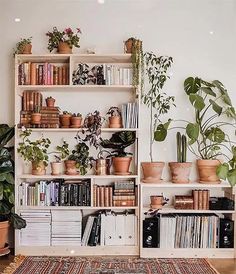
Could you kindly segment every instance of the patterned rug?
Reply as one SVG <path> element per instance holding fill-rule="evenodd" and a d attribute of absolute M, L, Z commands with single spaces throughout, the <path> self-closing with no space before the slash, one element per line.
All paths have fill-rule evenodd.
<path fill-rule="evenodd" d="M 132 257 L 121 258 L 109 257 L 49 257 L 30 257 L 18 256 L 12 264 L 4 270 L 3 274 L 115 274 L 119 273 L 136 274 L 215 274 L 219 273 L 204 259 L 143 259 Z"/>

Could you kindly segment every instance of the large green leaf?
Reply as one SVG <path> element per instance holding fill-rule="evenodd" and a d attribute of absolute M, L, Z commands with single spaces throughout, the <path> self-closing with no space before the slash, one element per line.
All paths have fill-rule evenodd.
<path fill-rule="evenodd" d="M 212 106 L 213 110 L 220 116 L 222 112 L 222 110 L 223 110 L 221 106 L 220 106 L 211 99 L 210 98 L 209 102 Z"/>
<path fill-rule="evenodd" d="M 197 93 L 199 90 L 201 86 L 201 80 L 198 78 L 188 77 L 184 82 L 184 89 L 185 91 L 188 95 Z"/>
<path fill-rule="evenodd" d="M 194 107 L 196 109 L 200 111 L 205 107 L 204 99 L 199 95 L 197 94 L 190 94 L 189 97 L 191 103 Z"/>
<path fill-rule="evenodd" d="M 154 140 L 160 142 L 164 141 L 166 138 L 167 134 L 167 130 L 163 124 L 159 124 L 154 132 Z"/>
<path fill-rule="evenodd" d="M 211 128 L 205 132 L 205 136 L 210 140 L 216 143 L 220 143 L 224 141 L 225 139 L 225 134 L 221 129 L 216 127 L 213 127 Z"/>
<path fill-rule="evenodd" d="M 227 177 L 229 170 L 229 165 L 226 163 L 219 165 L 217 168 L 216 172 L 218 177 L 224 180 L 228 179 L 227 178 Z"/>
<path fill-rule="evenodd" d="M 16 214 L 15 213 L 11 213 L 11 217 L 10 219 L 11 223 L 15 229 L 21 229 L 26 227 L 26 221 Z"/>
<path fill-rule="evenodd" d="M 209 87 L 202 87 L 201 90 L 205 93 L 212 96 L 216 97 L 216 93 Z"/>
<path fill-rule="evenodd" d="M 4 167 L 6 166 L 2 166 L 1 168 L 0 166 L 0 175 L 10 173 L 8 172 L 13 172 L 13 167 L 8 166 Z"/>
<path fill-rule="evenodd" d="M 228 94 L 227 93 L 223 95 L 222 94 L 222 99 L 224 102 L 225 103 L 230 106 L 232 106 L 232 103 L 230 98 Z"/>
<path fill-rule="evenodd" d="M 7 173 L 9 174 L 6 174 L 6 176 L 5 180 L 10 184 L 14 184 L 14 178 L 12 174 L 11 173 Z"/>
<path fill-rule="evenodd" d="M 232 169 L 230 170 L 229 170 L 227 178 L 229 182 L 231 185 L 231 186 L 235 186 L 236 184 L 236 169 Z"/>
<path fill-rule="evenodd" d="M 192 142 L 189 144 L 193 144 L 198 138 L 199 134 L 199 126 L 196 122 L 195 124 L 193 123 L 189 123 L 186 128 L 186 133 L 189 138 L 190 138 L 190 142 Z"/>
<path fill-rule="evenodd" d="M 212 81 L 212 82 L 217 89 L 218 87 L 218 89 L 222 95 L 227 93 L 227 91 L 224 86 L 220 81 L 216 80 Z"/>
<path fill-rule="evenodd" d="M 228 107 L 225 111 L 225 112 L 228 117 L 236 119 L 236 113 L 234 107 Z"/>
<path fill-rule="evenodd" d="M 13 138 L 14 134 L 14 127 L 9 127 L 6 125 L 0 125 L 0 147 L 3 147 L 4 146 Z"/>

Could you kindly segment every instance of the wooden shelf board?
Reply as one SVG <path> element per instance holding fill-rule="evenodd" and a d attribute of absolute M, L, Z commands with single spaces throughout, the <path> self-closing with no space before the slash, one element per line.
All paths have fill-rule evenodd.
<path fill-rule="evenodd" d="M 51 174 L 41 175 L 23 174 L 17 175 L 18 180 L 19 179 L 125 179 L 138 178 L 138 175 L 98 175 L 64 175 L 66 174 L 58 175 L 49 175 Z"/>
<path fill-rule="evenodd" d="M 138 206 L 132 206 L 114 207 L 102 207 L 84 206 L 17 206 L 17 210 L 52 210 L 54 209 L 59 210 L 57 209 L 64 210 L 123 210 L 134 209 L 138 209 Z"/>
<path fill-rule="evenodd" d="M 206 184 L 195 182 L 190 183 L 186 184 L 176 184 L 171 182 L 155 183 L 145 183 L 141 182 L 141 186 L 144 188 L 181 188 L 224 188 L 226 187 L 231 188 L 231 185 L 227 182 L 224 181 L 219 184 Z"/>

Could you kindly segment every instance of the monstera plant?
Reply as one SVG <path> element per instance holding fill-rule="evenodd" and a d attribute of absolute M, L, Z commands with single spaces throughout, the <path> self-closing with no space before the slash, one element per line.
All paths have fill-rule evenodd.
<path fill-rule="evenodd" d="M 186 123 L 184 127 L 188 138 L 188 148 L 198 159 L 197 164 L 200 180 L 200 182 L 219 183 L 221 179 L 228 180 L 231 185 L 236 185 L 236 149 L 235 142 L 236 114 L 232 102 L 226 89 L 220 81 L 216 80 L 209 82 L 199 78 L 188 77 L 184 83 L 184 90 L 190 102 L 194 109 L 195 117 L 194 121 L 183 121 Z M 155 141 L 163 141 L 166 137 L 168 128 L 173 121 L 169 121 L 165 124 L 159 124 L 155 133 Z M 229 130 L 233 128 L 233 133 Z"/>

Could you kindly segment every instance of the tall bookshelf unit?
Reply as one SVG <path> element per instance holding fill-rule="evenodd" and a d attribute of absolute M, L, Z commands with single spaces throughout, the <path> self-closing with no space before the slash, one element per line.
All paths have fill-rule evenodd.
<path fill-rule="evenodd" d="M 15 231 L 15 250 L 16 254 L 32 255 L 58 255 L 62 256 L 77 255 L 139 255 L 139 232 L 138 227 L 139 219 L 139 193 L 137 193 L 136 206 L 108 207 L 93 207 L 93 185 L 108 185 L 115 181 L 132 179 L 137 187 L 138 191 L 140 173 L 139 168 L 138 147 L 139 141 L 138 128 L 108 128 L 105 124 L 102 129 L 102 137 L 109 138 L 112 133 L 119 131 L 136 131 L 136 140 L 131 149 L 133 153 L 133 158 L 130 170 L 133 172 L 129 175 L 111 175 L 101 176 L 90 173 L 84 176 L 78 175 L 66 175 L 52 176 L 48 166 L 46 175 L 40 176 L 32 175 L 16 151 L 20 140 L 20 135 L 21 129 L 16 126 L 15 143 L 15 160 L 16 164 L 15 175 L 15 183 L 16 211 L 19 215 L 23 210 L 31 210 L 39 212 L 45 210 L 53 211 L 54 210 L 66 211 L 73 210 L 82 210 L 82 214 L 85 216 L 101 210 L 109 209 L 115 212 L 121 212 L 128 211 L 137 215 L 137 228 L 135 232 L 136 241 L 136 245 L 112 246 L 68 246 L 64 245 L 60 246 L 27 246 L 21 245 L 20 238 L 20 231 Z M 72 78 L 73 71 L 78 63 L 97 64 L 114 64 L 119 66 L 123 65 L 128 67 L 132 67 L 131 58 L 131 54 L 62 54 L 49 54 L 45 55 L 16 55 L 15 60 L 15 124 L 19 125 L 22 96 L 24 90 L 35 90 L 42 93 L 44 99 L 48 96 L 53 96 L 56 100 L 56 105 L 63 110 L 82 113 L 84 117 L 87 113 L 99 110 L 103 117 L 110 106 L 118 106 L 124 103 L 137 101 L 140 105 L 140 97 L 137 90 L 131 85 L 73 85 Z M 91 201 L 90 206 L 21 206 L 19 203 L 18 186 L 23 182 L 35 182 L 41 180 L 52 180 L 55 179 L 90 179 Z M 69 70 L 69 85 L 18 85 L 18 65 L 25 62 L 64 64 L 68 64 Z M 63 137 L 68 142 L 71 148 L 75 144 L 74 137 L 81 129 L 67 128 L 32 128 L 32 139 L 37 138 L 43 135 L 50 138 L 52 147 L 58 145 Z M 97 152 L 93 151 L 95 156 Z"/>

